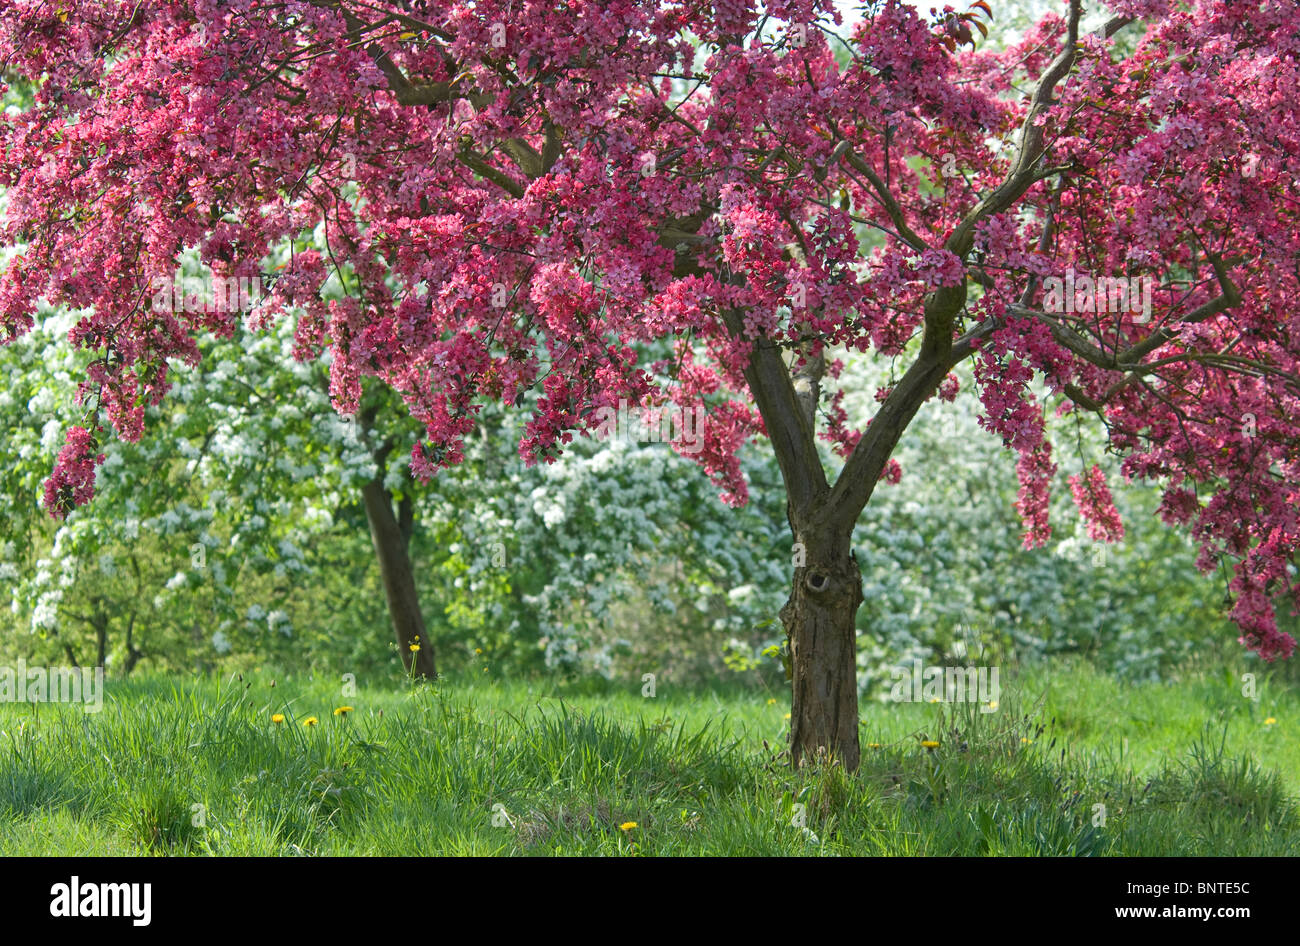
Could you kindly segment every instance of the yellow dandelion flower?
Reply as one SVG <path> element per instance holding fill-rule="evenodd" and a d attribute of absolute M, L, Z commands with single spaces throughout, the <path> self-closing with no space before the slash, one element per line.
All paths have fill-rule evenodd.
<path fill-rule="evenodd" d="M 869 743 L 867 748 L 882 748 L 882 744 L 876 743 Z"/>
<path fill-rule="evenodd" d="M 769 698 L 767 701 L 767 705 L 773 705 L 778 701 L 774 698 Z"/>
<path fill-rule="evenodd" d="M 1264 722 L 1265 725 L 1271 726 L 1276 724 L 1277 720 L 1273 717 L 1268 717 Z"/>
<path fill-rule="evenodd" d="M 483 652 L 481 648 L 475 648 L 475 649 L 474 653 L 477 655 L 481 655 Z"/>
<path fill-rule="evenodd" d="M 786 720 L 790 720 L 792 718 L 792 714 L 789 713 L 785 714 L 783 718 Z"/>
<path fill-rule="evenodd" d="M 317 725 L 319 721 L 317 717 L 313 716 L 310 716 L 303 720 L 302 725 L 308 727 Z"/>
<path fill-rule="evenodd" d="M 420 649 L 420 645 L 417 643 L 413 643 L 409 645 L 409 650 L 412 652 L 418 652 Z"/>
<path fill-rule="evenodd" d="M 939 698 L 932 698 L 928 701 L 932 704 L 941 702 Z"/>
<path fill-rule="evenodd" d="M 987 704 L 990 710 L 995 710 L 999 707 L 999 703 L 996 699 Z"/>
<path fill-rule="evenodd" d="M 620 830 L 627 832 L 634 829 L 639 825 L 635 822 L 628 821 L 619 825 Z"/>
<path fill-rule="evenodd" d="M 272 714 L 271 721 L 276 724 L 282 724 L 285 720 L 285 716 L 280 713 Z"/>
<path fill-rule="evenodd" d="M 925 740 L 921 742 L 921 746 L 927 749 L 931 750 L 940 746 L 940 742 L 932 740 Z"/>
<path fill-rule="evenodd" d="M 1029 744 L 1033 742 L 1033 740 L 1027 737 L 1021 737 L 1021 744 Z"/>
<path fill-rule="evenodd" d="M 349 706 L 341 706 L 334 709 L 333 715 L 338 716 L 344 716 L 353 711 L 353 707 Z"/>

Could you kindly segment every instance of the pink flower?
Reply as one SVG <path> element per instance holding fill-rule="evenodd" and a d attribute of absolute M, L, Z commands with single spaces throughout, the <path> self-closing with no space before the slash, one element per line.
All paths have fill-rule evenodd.
<path fill-rule="evenodd" d="M 1088 536 L 1095 541 L 1118 542 L 1124 538 L 1124 528 L 1115 507 L 1103 473 L 1095 463 L 1087 472 L 1086 477 L 1077 474 L 1069 477 L 1068 482 L 1074 500 L 1087 524 Z"/>
<path fill-rule="evenodd" d="M 44 493 L 44 506 L 51 515 L 57 518 L 65 518 L 75 507 L 89 503 L 93 495 L 96 466 L 104 461 L 105 455 L 98 452 L 98 444 L 93 434 L 83 427 L 77 426 L 69 430 L 52 474 L 45 484 Z"/>

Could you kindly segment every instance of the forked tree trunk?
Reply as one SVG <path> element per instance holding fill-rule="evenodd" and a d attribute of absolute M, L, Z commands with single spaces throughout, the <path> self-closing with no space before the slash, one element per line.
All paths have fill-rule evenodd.
<path fill-rule="evenodd" d="M 903 432 L 952 369 L 974 354 L 1004 321 L 1002 314 L 989 314 L 975 325 L 965 325 L 958 319 L 967 304 L 969 278 L 965 276 L 932 289 L 923 299 L 923 330 L 915 356 L 863 430 L 833 482 L 829 480 L 817 444 L 822 378 L 828 368 L 820 330 L 807 312 L 798 281 L 789 283 L 792 330 L 755 337 L 741 307 L 721 306 L 718 312 L 733 342 L 749 349 L 744 375 L 780 469 L 788 500 L 787 514 L 797 542 L 806 547 L 806 564 L 796 567 L 791 597 L 781 613 L 790 640 L 793 684 L 790 745 L 793 764 L 822 748 L 852 769 L 859 761 L 854 617 L 862 599 L 859 569 L 851 554 L 850 537 Z M 942 250 L 965 263 L 974 248 L 979 225 L 1012 207 L 1042 177 L 1040 161 L 1046 150 L 1041 111 L 1053 102 L 1055 85 L 1069 73 L 1075 61 L 1081 3 L 1071 0 L 1067 43 L 1040 77 L 1009 173 L 943 240 Z M 904 241 L 920 251 L 927 242 L 910 229 L 907 217 L 866 159 L 855 153 L 849 139 L 840 139 L 831 150 L 831 163 L 837 167 L 842 159 L 871 182 Z M 680 238 L 696 234 L 715 207 L 706 204 L 689 217 L 675 218 L 661 230 L 660 244 L 675 248 L 674 275 L 681 278 L 703 274 L 696 246 Z M 786 219 L 795 240 L 782 254 L 805 264 L 805 232 L 796 222 Z M 1115 17 L 1100 31 L 1106 38 L 1129 21 Z M 1036 286 L 1031 278 L 1019 305 L 1027 305 Z M 744 273 L 726 276 L 731 285 L 744 286 Z M 1052 232 L 1051 217 L 1043 231 L 1044 248 Z M 808 340 L 792 346 L 791 335 Z"/>
<path fill-rule="evenodd" d="M 838 761 L 851 772 L 859 765 L 856 613 L 862 601 L 861 572 L 847 537 L 813 533 L 796 536 L 794 581 L 790 597 L 780 614 L 790 642 L 792 679 L 790 750 L 794 762 L 826 755 L 826 761 Z"/>
<path fill-rule="evenodd" d="M 391 495 L 383 484 L 382 478 L 377 477 L 363 487 L 363 499 L 387 600 L 389 613 L 402 659 L 407 671 L 424 678 L 435 679 L 436 671 L 433 648 L 428 636 L 418 598 L 409 552 L 410 528 L 404 529 L 394 514 Z M 411 646 L 417 643 L 418 650 L 412 651 Z"/>

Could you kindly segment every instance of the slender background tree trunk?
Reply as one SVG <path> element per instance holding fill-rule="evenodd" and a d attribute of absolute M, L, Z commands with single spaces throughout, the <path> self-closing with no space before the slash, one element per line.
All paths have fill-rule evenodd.
<path fill-rule="evenodd" d="M 420 606 L 409 553 L 409 542 L 412 531 L 412 517 L 408 500 L 403 503 L 401 524 L 394 514 L 391 495 L 384 486 L 382 477 L 377 477 L 363 487 L 363 499 L 388 604 L 388 610 L 394 629 L 400 653 L 407 671 L 428 679 L 436 678 L 435 658 Z M 411 645 L 418 642 L 420 648 L 413 653 Z"/>

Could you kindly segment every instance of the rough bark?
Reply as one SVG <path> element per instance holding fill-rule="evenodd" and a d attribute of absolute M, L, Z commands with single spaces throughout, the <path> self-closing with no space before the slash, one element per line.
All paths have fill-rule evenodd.
<path fill-rule="evenodd" d="M 362 488 L 364 504 L 398 647 L 407 671 L 422 678 L 435 679 L 436 671 L 433 648 L 428 636 L 417 593 L 409 552 L 410 525 L 405 530 L 394 514 L 391 495 L 383 484 L 382 478 L 377 477 Z M 410 645 L 419 643 L 419 649 L 413 652 Z M 408 520 L 408 512 L 403 508 L 403 519 Z"/>
<path fill-rule="evenodd" d="M 848 533 L 839 535 L 823 533 L 797 536 L 804 564 L 796 568 L 791 595 L 780 614 L 790 642 L 792 682 L 790 751 L 796 766 L 803 759 L 826 755 L 826 761 L 837 761 L 851 772 L 859 764 L 858 699 L 856 668 L 856 613 L 863 599 L 860 568 L 850 548 Z"/>

